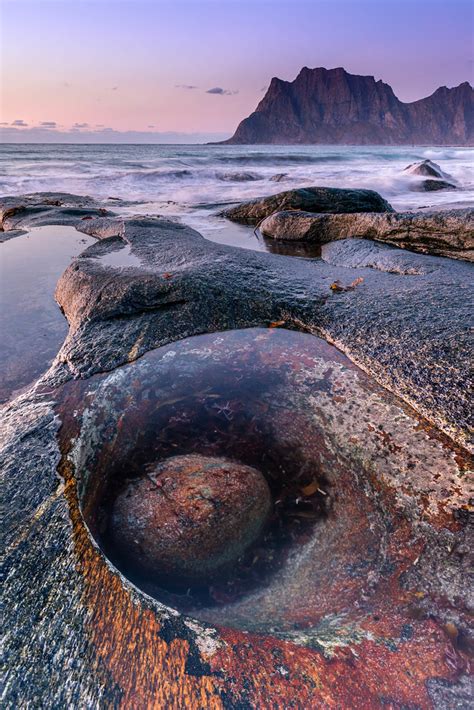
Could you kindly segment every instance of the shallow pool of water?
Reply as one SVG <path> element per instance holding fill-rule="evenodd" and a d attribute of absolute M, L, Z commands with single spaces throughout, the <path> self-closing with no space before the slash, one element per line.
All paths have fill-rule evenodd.
<path fill-rule="evenodd" d="M 70 226 L 44 226 L 32 229 L 27 233 L 0 244 L 0 329 L 2 344 L 0 355 L 0 402 L 8 401 L 13 393 L 29 385 L 47 369 L 57 353 L 67 333 L 67 323 L 54 299 L 54 293 L 57 281 L 73 257 L 95 242 L 94 238 L 80 233 Z"/>
<path fill-rule="evenodd" d="M 140 267 L 141 263 L 140 259 L 132 253 L 130 244 L 128 244 L 117 250 L 109 252 L 100 257 L 100 264 L 104 266 L 111 266 L 115 268 L 120 269 L 136 267 Z"/>

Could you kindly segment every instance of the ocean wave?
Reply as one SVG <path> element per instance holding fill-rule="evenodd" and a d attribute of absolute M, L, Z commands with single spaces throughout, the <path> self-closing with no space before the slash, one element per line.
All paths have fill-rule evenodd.
<path fill-rule="evenodd" d="M 221 155 L 213 156 L 213 159 L 223 163 L 235 164 L 281 166 L 295 164 L 316 164 L 321 163 L 344 162 L 351 159 L 350 156 L 345 156 L 336 154 L 322 155 L 301 154 L 261 153 L 253 153 L 249 152 L 242 155 Z"/>
<path fill-rule="evenodd" d="M 179 215 L 185 220 L 198 213 L 201 219 L 207 219 L 205 212 L 217 211 L 216 206 L 255 198 L 279 192 L 290 187 L 319 186 L 375 189 L 398 209 L 413 209 L 427 204 L 440 206 L 461 198 L 461 194 L 451 192 L 417 193 L 410 190 L 414 178 L 402 171 L 408 164 L 430 157 L 455 178 L 462 187 L 462 201 L 474 200 L 472 161 L 474 150 L 458 148 L 416 147 L 329 147 L 315 146 L 263 147 L 235 146 L 228 148 L 209 146 L 109 146 L 26 146 L 10 147 L 2 157 L 0 192 L 4 194 L 17 194 L 39 191 L 63 191 L 106 198 L 111 195 L 127 200 L 140 200 L 146 213 L 165 211 L 168 215 Z M 271 181 L 277 173 L 285 173 L 284 182 Z"/>
<path fill-rule="evenodd" d="M 192 172 L 187 169 L 161 170 L 156 170 L 135 171 L 123 174 L 139 181 L 141 180 L 150 181 L 148 180 L 173 179 L 180 179 L 192 176 Z"/>
<path fill-rule="evenodd" d="M 226 182 L 242 182 L 255 181 L 259 180 L 264 179 L 264 176 L 258 174 L 246 172 L 227 172 L 223 173 L 215 172 L 214 174 L 216 179 Z"/>

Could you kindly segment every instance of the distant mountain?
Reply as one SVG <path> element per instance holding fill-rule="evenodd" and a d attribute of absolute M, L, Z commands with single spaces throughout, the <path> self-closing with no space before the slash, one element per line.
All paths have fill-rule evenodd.
<path fill-rule="evenodd" d="M 224 144 L 354 144 L 361 145 L 376 144 L 399 145 L 411 144 L 456 145 L 474 145 L 474 90 L 467 81 L 454 88 L 440 87 L 429 97 L 410 103 L 403 103 L 397 98 L 389 85 L 371 76 L 352 75 L 341 68 L 328 70 L 324 68 L 309 69 L 305 66 L 293 82 L 273 78 L 265 95 L 254 112 L 240 123 L 234 135 Z"/>

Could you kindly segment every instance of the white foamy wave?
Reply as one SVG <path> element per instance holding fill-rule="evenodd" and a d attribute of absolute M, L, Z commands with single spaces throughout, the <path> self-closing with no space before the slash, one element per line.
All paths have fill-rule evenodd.
<path fill-rule="evenodd" d="M 110 196 L 142 202 L 142 212 L 150 212 L 152 208 L 186 220 L 198 219 L 200 224 L 212 211 L 212 207 L 279 192 L 294 187 L 316 185 L 375 189 L 398 209 L 413 209 L 428 205 L 439 207 L 450 203 L 474 204 L 474 150 L 470 148 L 446 148 L 307 146 L 214 146 L 104 145 L 100 146 L 46 145 L 3 145 L 0 151 L 0 189 L 3 194 L 18 194 L 37 191 L 64 191 L 106 198 Z M 436 161 L 445 173 L 451 175 L 459 186 L 459 190 L 424 193 L 413 191 L 413 186 L 423 178 L 403 173 L 407 165 L 427 158 Z M 278 174 L 279 182 L 273 179 Z"/>

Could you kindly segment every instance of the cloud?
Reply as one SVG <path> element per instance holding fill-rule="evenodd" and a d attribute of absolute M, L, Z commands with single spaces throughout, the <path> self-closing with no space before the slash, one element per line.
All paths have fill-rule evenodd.
<path fill-rule="evenodd" d="M 194 85 L 180 84 L 178 84 L 174 87 L 177 88 L 181 89 L 190 90 L 197 89 L 198 87 Z"/>
<path fill-rule="evenodd" d="M 57 123 L 54 121 L 42 121 L 44 122 L 40 122 L 40 126 L 45 128 L 49 128 L 52 129 L 57 128 Z"/>
<path fill-rule="evenodd" d="M 7 126 L 10 124 L 7 122 L 0 122 L 0 125 L 3 126 Z"/>
<path fill-rule="evenodd" d="M 239 93 L 238 90 L 231 90 L 225 89 L 221 87 L 214 87 L 206 91 L 206 93 L 216 95 L 234 95 Z"/>
<path fill-rule="evenodd" d="M 75 122 L 73 126 L 74 129 L 82 129 L 89 128 L 89 124 L 87 123 L 79 123 Z"/>
<path fill-rule="evenodd" d="M 153 125 L 151 125 L 146 126 L 150 129 L 155 128 L 155 125 L 151 124 Z"/>
<path fill-rule="evenodd" d="M 29 125 L 24 121 L 25 120 L 20 119 L 15 119 L 11 124 L 12 126 L 21 127 L 25 127 Z"/>

